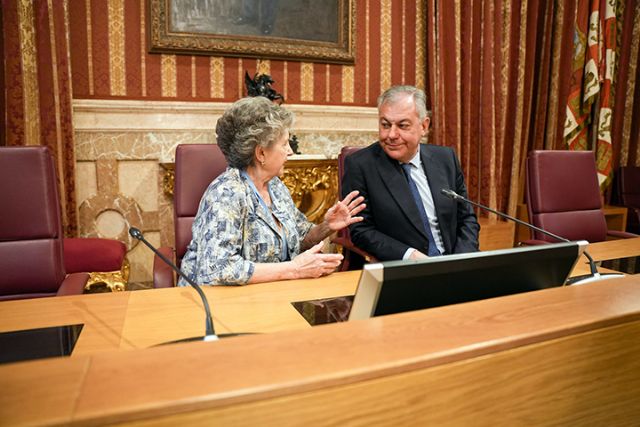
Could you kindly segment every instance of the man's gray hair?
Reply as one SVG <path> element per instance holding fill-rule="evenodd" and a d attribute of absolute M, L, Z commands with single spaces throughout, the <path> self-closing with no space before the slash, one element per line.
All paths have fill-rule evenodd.
<path fill-rule="evenodd" d="M 217 142 L 229 165 L 236 168 L 245 169 L 255 161 L 254 155 L 256 146 L 268 147 L 281 138 L 284 133 L 292 126 L 294 118 L 293 113 L 264 97 L 250 97 L 240 99 L 232 104 L 217 121 L 216 128 Z"/>
<path fill-rule="evenodd" d="M 384 92 L 378 97 L 377 104 L 378 108 L 385 104 L 389 103 L 392 104 L 398 101 L 399 98 L 404 95 L 411 95 L 413 100 L 420 120 L 424 120 L 429 115 L 426 107 L 427 97 L 424 91 L 413 86 L 402 85 L 400 86 L 392 86 Z"/>

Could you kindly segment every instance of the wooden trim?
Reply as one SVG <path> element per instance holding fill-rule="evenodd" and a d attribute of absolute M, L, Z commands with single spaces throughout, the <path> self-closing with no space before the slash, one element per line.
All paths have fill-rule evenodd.
<path fill-rule="evenodd" d="M 205 290 L 214 308 L 214 320 L 218 332 L 278 332 L 241 336 L 212 343 L 195 343 L 149 347 L 165 341 L 203 333 L 202 306 L 191 289 L 183 288 L 0 302 L 0 331 L 64 324 L 79 321 L 86 324 L 73 357 L 0 365 L 0 418 L 8 424 L 52 424 L 89 425 L 116 423 L 135 425 L 245 424 L 306 423 L 317 425 L 342 423 L 417 424 L 489 424 L 626 424 L 640 417 L 640 360 L 640 274 L 588 285 L 558 288 L 426 310 L 311 328 L 297 313 L 289 302 L 353 293 L 360 272 L 346 272 L 318 279 L 278 282 L 239 287 L 209 287 Z M 594 259 L 609 252 L 639 253 L 640 238 L 589 245 Z"/>
<path fill-rule="evenodd" d="M 640 417 L 640 396 L 637 389 L 628 385 L 640 382 L 640 360 L 636 357 L 640 349 L 640 322 L 621 325 L 528 346 L 431 368 L 422 369 L 350 384 L 211 409 L 164 416 L 125 424 L 130 425 L 211 425 L 212 421 L 219 425 L 248 426 L 279 426 L 297 422 L 309 425 L 348 425 L 356 420 L 359 425 L 395 426 L 400 425 L 512 425 L 524 423 L 531 425 L 622 425 L 635 423 Z"/>

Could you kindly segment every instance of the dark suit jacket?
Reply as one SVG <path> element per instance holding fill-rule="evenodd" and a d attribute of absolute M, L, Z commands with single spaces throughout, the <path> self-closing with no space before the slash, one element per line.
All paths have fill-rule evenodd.
<path fill-rule="evenodd" d="M 351 238 L 354 244 L 382 261 L 401 259 L 410 246 L 426 254 L 428 246 L 427 236 L 406 179 L 398 162 L 388 157 L 379 144 L 375 143 L 370 146 L 356 152 L 345 159 L 345 170 L 342 183 L 342 197 L 354 190 L 358 190 L 365 199 L 367 207 L 361 214 L 365 220 L 350 226 Z M 446 254 L 478 251 L 478 233 L 480 228 L 475 215 L 470 206 L 450 199 L 440 193 L 441 188 L 451 189 L 467 198 L 467 193 L 463 175 L 454 150 L 448 147 L 420 144 L 421 159 L 433 197 L 437 216 Z"/>

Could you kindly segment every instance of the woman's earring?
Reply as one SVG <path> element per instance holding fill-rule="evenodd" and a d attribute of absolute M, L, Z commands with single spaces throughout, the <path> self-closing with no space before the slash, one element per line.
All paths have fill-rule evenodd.
<path fill-rule="evenodd" d="M 261 164 L 264 168 L 265 163 L 264 159 L 263 161 L 262 159 Z"/>

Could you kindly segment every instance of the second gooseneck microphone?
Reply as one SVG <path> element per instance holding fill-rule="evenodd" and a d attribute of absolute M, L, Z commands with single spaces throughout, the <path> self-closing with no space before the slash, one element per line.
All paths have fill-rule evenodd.
<path fill-rule="evenodd" d="M 560 241 L 565 242 L 571 242 L 571 241 L 527 222 L 520 220 L 505 213 L 501 212 L 479 203 L 475 202 L 460 195 L 451 189 L 440 189 L 441 194 L 454 200 L 468 203 L 493 213 L 499 216 L 510 220 Z M 589 262 L 591 277 L 587 279 L 574 282 L 572 283 L 585 283 L 592 280 L 598 280 L 604 277 L 598 272 L 596 264 L 592 257 L 585 251 L 583 252 Z M 607 274 L 607 277 L 620 277 L 624 274 Z"/>
<path fill-rule="evenodd" d="M 142 242 L 148 247 L 178 274 L 178 276 L 184 278 L 190 286 L 196 290 L 200 297 L 206 313 L 205 325 L 206 335 L 203 337 L 196 337 L 177 341 L 212 341 L 218 339 L 214 329 L 213 322 L 207 298 L 202 289 L 181 271 L 172 261 L 168 259 L 146 240 L 140 230 L 132 226 L 129 230 L 129 234 L 134 238 Z"/>

